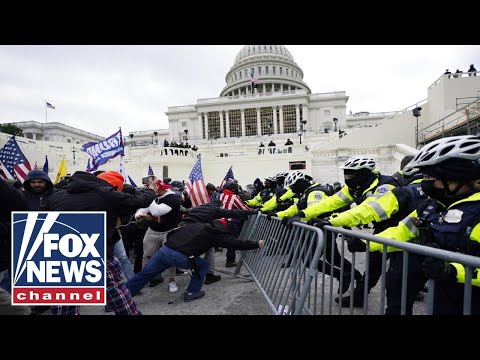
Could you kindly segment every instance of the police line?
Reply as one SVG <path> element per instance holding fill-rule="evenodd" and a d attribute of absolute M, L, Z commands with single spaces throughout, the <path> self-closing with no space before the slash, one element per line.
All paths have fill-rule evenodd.
<path fill-rule="evenodd" d="M 249 217 L 239 237 L 254 240 L 265 239 L 265 245 L 261 250 L 253 252 L 242 252 L 241 262 L 236 270 L 237 275 L 242 265 L 248 270 L 274 313 L 287 315 L 308 314 L 313 315 L 332 314 L 335 307 L 337 314 L 342 314 L 342 306 L 333 301 L 333 295 L 337 295 L 333 283 L 333 266 L 328 274 L 325 270 L 325 262 L 334 263 L 334 253 L 332 245 L 330 254 L 326 254 L 327 241 L 332 242 L 339 238 L 339 250 L 341 258 L 340 273 L 340 290 L 344 277 L 345 243 L 344 239 L 348 236 L 366 240 L 368 249 L 370 241 L 402 249 L 405 254 L 416 254 L 459 263 L 465 266 L 465 277 L 463 314 L 470 315 L 472 287 L 472 273 L 474 268 L 480 268 L 480 258 L 455 252 L 437 249 L 417 244 L 379 237 L 360 231 L 353 231 L 326 225 L 323 230 L 301 223 L 295 223 L 289 228 L 281 224 L 281 219 L 274 217 L 269 222 L 264 214 Z M 385 296 L 387 251 L 385 246 L 382 253 L 382 272 L 380 289 L 375 288 L 368 295 L 367 287 L 369 275 L 368 270 L 365 277 L 364 300 L 363 309 L 354 311 L 352 300 L 349 307 L 349 314 L 385 314 Z M 433 314 L 433 299 L 435 288 L 435 281 L 430 279 L 427 284 L 428 290 L 426 307 L 417 305 L 414 312 Z M 347 253 L 354 269 L 358 265 L 365 269 L 369 269 L 370 252 L 361 253 Z M 406 313 L 407 280 L 403 280 L 401 292 L 401 315 Z M 407 279 L 409 256 L 403 256 L 402 278 Z M 369 298 L 375 304 L 376 308 L 369 312 Z M 350 288 L 353 292 L 353 270 Z M 324 265 L 318 270 L 319 259 Z M 358 260 L 360 254 L 364 254 L 364 259 Z M 328 286 L 326 275 L 330 277 Z"/>

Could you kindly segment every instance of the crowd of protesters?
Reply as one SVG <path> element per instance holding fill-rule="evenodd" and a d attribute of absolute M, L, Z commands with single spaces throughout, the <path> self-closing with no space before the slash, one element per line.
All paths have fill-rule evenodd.
<path fill-rule="evenodd" d="M 468 135 L 441 139 L 426 145 L 415 155 L 403 158 L 400 171 L 392 175 L 381 174 L 374 159 L 367 157 L 352 157 L 341 165 L 346 183 L 321 184 L 303 171 L 279 172 L 263 179 L 257 178 L 243 189 L 236 179 L 228 179 L 221 188 L 209 183 L 205 186 L 211 201 L 194 208 L 183 181 L 151 177 L 142 189 L 124 185 L 123 176 L 116 171 L 77 172 L 70 176 L 59 186 L 54 186 L 46 173 L 38 170 L 30 171 L 24 183 L 0 181 L 0 194 L 4 201 L 1 209 L 0 238 L 0 312 L 9 313 L 37 314 L 49 309 L 55 314 L 79 314 L 79 306 L 26 307 L 9 307 L 10 231 L 10 212 L 15 210 L 82 211 L 104 210 L 107 214 L 107 310 L 120 314 L 142 314 L 133 299 L 147 283 L 152 287 L 164 282 L 163 273 L 168 276 L 168 291 L 173 294 L 179 291 L 174 277 L 191 272 L 191 281 L 182 296 L 187 303 L 204 297 L 203 285 L 221 281 L 221 276 L 215 274 L 215 252 L 226 250 L 225 267 L 237 267 L 236 250 L 251 250 L 263 247 L 265 242 L 238 238 L 248 216 L 262 212 L 270 219 L 274 216 L 282 219 L 282 224 L 288 227 L 299 220 L 322 229 L 325 225 L 352 228 L 373 224 L 373 234 L 401 241 L 411 241 L 417 238 L 427 238 L 423 245 L 480 256 L 480 197 L 480 138 Z M 461 264 L 413 254 L 408 270 L 407 299 L 407 314 L 412 314 L 413 302 L 423 300 L 420 295 L 428 278 L 437 280 L 434 310 L 436 314 L 461 314 L 465 273 Z M 328 242 L 326 252 L 336 255 L 325 263 L 319 260 L 318 271 L 324 270 L 343 284 L 336 299 L 340 306 L 349 306 L 351 297 L 354 307 L 363 307 L 363 289 L 371 290 L 381 277 L 382 245 L 371 242 L 369 247 L 358 238 L 346 238 L 349 252 L 369 252 L 369 267 L 363 275 L 346 259 L 342 260 L 336 244 Z M 388 247 L 389 266 L 386 276 L 387 314 L 399 315 L 401 306 L 403 251 Z M 480 315 L 480 275 L 476 268 L 472 283 L 472 313 Z M 344 296 L 350 286 L 351 277 L 356 283 L 349 296 Z M 132 265 L 130 251 L 135 257 Z M 288 260 L 282 267 L 290 267 Z"/>

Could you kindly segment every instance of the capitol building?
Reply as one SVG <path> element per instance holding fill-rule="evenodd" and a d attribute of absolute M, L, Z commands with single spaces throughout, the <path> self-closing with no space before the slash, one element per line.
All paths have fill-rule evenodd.
<path fill-rule="evenodd" d="M 479 104 L 480 76 L 471 76 L 465 73 L 456 78 L 442 75 L 427 87 L 427 98 L 387 113 L 365 113 L 347 114 L 348 90 L 325 93 L 315 92 L 303 81 L 304 75 L 300 59 L 296 59 L 284 45 L 247 45 L 240 50 L 227 74 L 217 74 L 225 77 L 225 85 L 216 98 L 199 98 L 196 103 L 169 107 L 166 113 L 168 117 L 168 129 L 155 129 L 124 134 L 126 171 L 138 185 L 147 173 L 149 163 L 159 178 L 169 177 L 176 180 L 186 180 L 197 158 L 201 158 L 205 182 L 220 184 L 229 167 L 233 166 L 234 175 L 242 185 L 253 183 L 254 179 L 273 175 L 279 172 L 301 169 L 322 183 L 344 182 L 343 173 L 338 167 L 348 158 L 354 156 L 368 156 L 376 160 L 378 170 L 388 175 L 398 170 L 400 161 L 405 155 L 414 153 L 416 147 L 443 135 L 477 132 L 480 109 Z M 50 177 L 54 177 L 61 159 L 67 159 L 69 173 L 85 169 L 88 157 L 80 148 L 84 142 L 99 141 L 102 137 L 57 123 L 44 124 L 33 121 L 14 123 L 23 129 L 24 138 L 16 138 L 33 167 L 35 160 L 41 168 L 46 154 L 51 165 Z M 120 160 L 118 156 L 99 169 L 105 170 L 118 170 Z M 194 145 L 198 149 L 164 146 L 165 142 Z M 0 147 L 10 138 L 5 134 L 0 134 Z M 470 99 L 459 106 L 458 98 Z M 421 107 L 421 113 L 414 116 L 413 110 Z M 293 144 L 285 145 L 289 139 Z"/>

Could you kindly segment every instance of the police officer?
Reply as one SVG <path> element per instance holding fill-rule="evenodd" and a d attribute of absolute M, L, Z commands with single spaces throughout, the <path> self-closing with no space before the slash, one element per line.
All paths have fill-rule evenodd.
<path fill-rule="evenodd" d="M 354 226 L 358 224 L 365 224 L 371 222 L 384 222 L 394 226 L 419 206 L 427 197 L 421 188 L 422 175 L 417 168 L 412 168 L 407 171 L 403 171 L 403 176 L 408 183 L 403 187 L 397 187 L 374 200 L 364 202 L 358 206 L 336 216 L 332 216 L 327 220 L 320 220 L 316 224 L 317 228 L 330 224 L 334 226 Z M 385 314 L 400 314 L 401 277 L 403 265 L 402 261 L 403 256 L 401 252 L 388 254 L 390 261 L 390 269 L 386 276 L 387 302 L 388 306 Z M 424 284 L 421 280 L 423 276 L 421 269 L 421 258 L 409 257 L 409 277 L 414 277 Z M 372 256 L 381 258 L 381 244 L 370 242 L 369 250 Z M 357 287 L 356 294 L 354 290 L 354 306 L 363 305 L 363 287 Z M 382 269 L 381 262 L 369 262 L 369 274 L 381 274 Z M 356 238 L 349 243 L 349 247 L 357 251 L 365 251 L 366 247 Z M 417 292 L 412 291 L 407 300 L 407 306 L 410 310 L 410 315 Z M 349 306 L 349 299 L 345 297 L 342 301 L 343 306 Z"/>
<path fill-rule="evenodd" d="M 377 235 L 403 241 L 410 241 L 414 239 L 429 239 L 426 245 L 480 257 L 480 137 L 468 135 L 443 138 L 425 145 L 405 169 L 417 167 L 424 175 L 421 185 L 422 189 L 430 198 L 395 227 L 385 230 Z M 436 279 L 433 314 L 462 314 L 465 277 L 465 267 L 458 263 L 445 261 L 431 257 L 426 257 L 422 264 L 422 269 L 426 278 Z M 474 269 L 472 283 L 471 314 L 480 314 L 480 269 Z M 392 252 L 392 248 L 387 246 L 387 251 Z"/>
<path fill-rule="evenodd" d="M 330 197 L 319 203 L 306 209 L 305 213 L 309 219 L 312 219 L 354 203 L 359 205 L 365 202 L 372 202 L 389 191 L 395 188 L 398 184 L 392 176 L 381 175 L 378 171 L 375 170 L 376 164 L 372 158 L 364 157 L 352 157 L 345 162 L 340 168 L 344 170 L 345 184 L 340 191 Z M 339 221 L 335 222 L 332 217 L 330 221 L 333 226 L 355 226 L 361 223 L 368 224 L 371 220 L 364 222 L 359 221 L 363 216 L 360 212 L 366 208 L 359 208 L 358 206 L 348 211 L 338 214 Z M 370 257 L 368 291 L 370 291 L 377 283 L 381 275 L 381 264 L 382 258 L 381 253 L 372 253 Z M 384 221 L 389 219 L 382 214 L 382 210 L 375 207 L 377 203 L 372 203 L 372 207 L 377 214 L 371 214 L 375 218 L 374 225 L 374 234 L 398 223 L 398 220 Z M 366 272 L 361 279 L 357 279 L 357 283 L 353 295 L 353 305 L 357 307 L 363 307 L 363 289 L 365 284 Z M 348 244 L 350 251 L 365 251 L 365 244 L 356 238 Z M 350 299 L 347 297 L 342 300 L 342 306 L 349 306 Z M 325 225 L 325 222 L 319 222 L 318 227 Z M 339 297 L 335 301 L 340 302 Z"/>
<path fill-rule="evenodd" d="M 245 201 L 246 204 L 252 208 L 262 207 L 264 203 L 268 201 L 275 195 L 277 187 L 277 181 L 275 177 L 271 176 L 264 179 L 264 184 L 265 188 L 258 193 L 253 199 Z"/>
<path fill-rule="evenodd" d="M 270 217 L 274 215 L 282 219 L 282 224 L 289 226 L 294 222 L 302 220 L 308 220 L 306 213 L 309 208 L 317 205 L 329 197 L 326 194 L 326 189 L 318 183 L 314 182 L 311 177 L 300 171 L 296 171 L 288 175 L 285 181 L 285 186 L 289 187 L 299 198 L 298 202 L 287 209 L 276 213 L 270 212 L 266 215 Z M 350 284 L 350 273 L 352 270 L 351 263 L 345 259 L 344 264 L 345 269 L 343 282 L 343 288 L 338 291 L 340 293 L 347 291 Z M 341 258 L 335 242 L 333 269 L 333 276 L 340 281 L 341 273 L 339 269 Z M 326 241 L 326 253 L 331 254 L 331 241 Z M 330 258 L 325 264 L 327 273 L 330 273 L 331 269 Z M 318 269 L 323 269 L 323 261 L 319 260 Z M 362 275 L 355 269 L 355 277 L 358 278 Z M 288 262 L 284 266 L 288 266 Z"/>
<path fill-rule="evenodd" d="M 285 210 L 289 207 L 295 203 L 293 199 L 295 194 L 289 187 L 285 187 L 284 183 L 287 176 L 288 176 L 288 172 L 279 172 L 276 176 L 277 187 L 275 191 L 275 195 L 271 199 L 264 203 L 260 210 L 262 213 L 266 213 L 270 211 L 276 210 L 277 212 Z"/>

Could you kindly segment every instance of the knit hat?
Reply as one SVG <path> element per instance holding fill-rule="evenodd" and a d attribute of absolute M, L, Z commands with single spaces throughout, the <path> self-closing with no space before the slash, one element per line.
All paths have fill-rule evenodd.
<path fill-rule="evenodd" d="M 124 178 L 119 172 L 115 171 L 106 171 L 96 176 L 99 178 L 109 183 L 114 189 L 118 191 L 122 191 L 124 182 Z"/>

